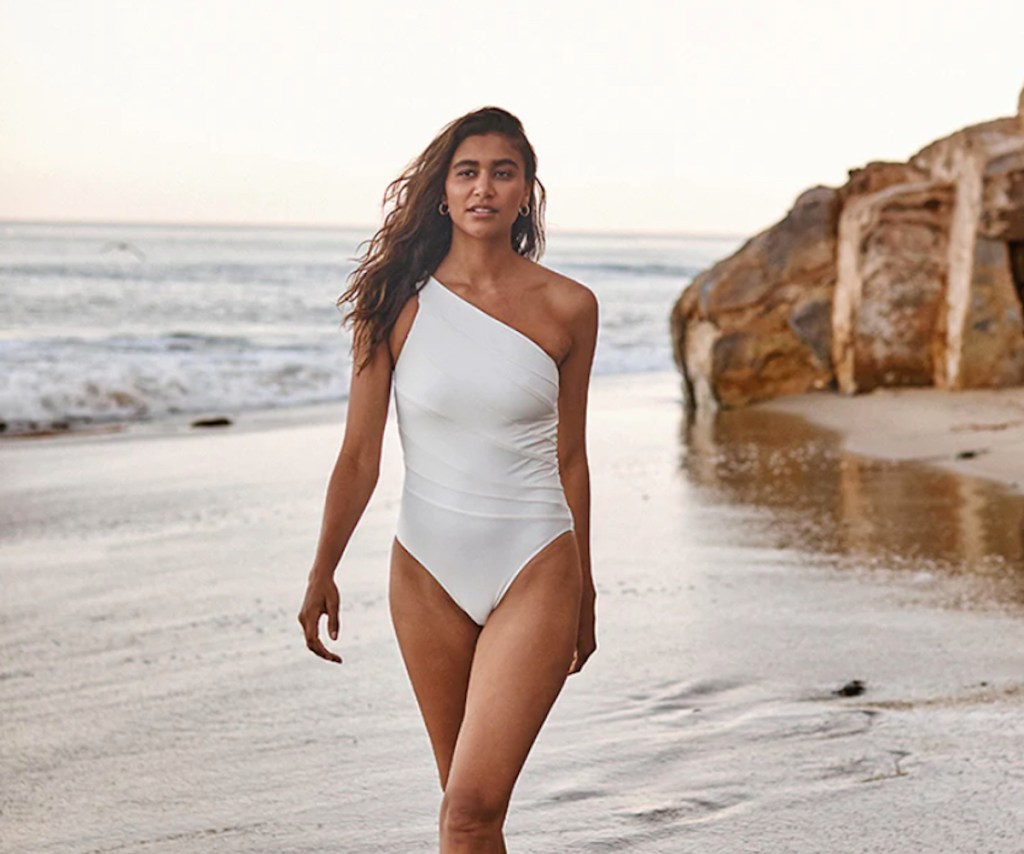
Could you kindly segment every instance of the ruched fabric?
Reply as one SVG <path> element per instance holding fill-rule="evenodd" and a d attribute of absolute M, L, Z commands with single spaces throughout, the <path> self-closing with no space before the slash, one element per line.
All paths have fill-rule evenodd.
<path fill-rule="evenodd" d="M 394 369 L 394 393 L 405 466 L 405 476 L 396 536 L 403 547 L 439 582 L 456 604 L 481 626 L 530 559 L 561 534 L 574 528 L 560 478 L 557 451 L 559 369 L 550 355 L 526 335 L 490 315 L 431 277 L 418 293 L 418 308 Z"/>

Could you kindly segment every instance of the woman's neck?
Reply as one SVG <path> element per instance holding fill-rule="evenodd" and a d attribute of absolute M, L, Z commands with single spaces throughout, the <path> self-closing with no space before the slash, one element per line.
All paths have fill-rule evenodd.
<path fill-rule="evenodd" d="M 509 272 L 523 260 L 513 249 L 508 238 L 498 241 L 486 241 L 472 239 L 457 231 L 452 235 L 452 242 L 448 252 L 437 269 L 440 278 L 453 280 L 476 287 L 487 288 L 506 277 Z"/>

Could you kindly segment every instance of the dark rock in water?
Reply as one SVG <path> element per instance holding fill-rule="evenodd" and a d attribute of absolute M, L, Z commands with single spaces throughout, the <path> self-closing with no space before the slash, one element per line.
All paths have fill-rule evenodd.
<path fill-rule="evenodd" d="M 8 426 L 7 422 L 3 421 L 0 421 L 0 433 L 5 432 L 6 432 Z"/>
<path fill-rule="evenodd" d="M 984 450 L 966 450 L 956 454 L 956 459 L 972 459 L 984 453 Z"/>
<path fill-rule="evenodd" d="M 848 682 L 840 688 L 835 690 L 833 693 L 839 696 L 857 696 L 865 692 L 865 683 L 861 680 L 855 679 Z"/>
<path fill-rule="evenodd" d="M 230 426 L 233 423 L 230 418 L 223 416 L 204 418 L 197 419 L 191 422 L 191 426 L 197 428 Z"/>

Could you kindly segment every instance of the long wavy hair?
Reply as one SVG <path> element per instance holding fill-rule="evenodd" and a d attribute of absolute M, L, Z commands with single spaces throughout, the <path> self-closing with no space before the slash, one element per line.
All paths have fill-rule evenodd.
<path fill-rule="evenodd" d="M 377 346 L 385 342 L 402 308 L 440 264 L 451 246 L 452 221 L 438 211 L 452 157 L 463 140 L 474 135 L 501 133 L 515 146 L 524 161 L 524 178 L 532 190 L 528 216 L 518 216 L 511 230 L 511 246 L 518 254 L 531 259 L 539 259 L 544 247 L 544 211 L 547 193 L 536 175 L 537 158 L 519 119 L 505 110 L 492 106 L 473 111 L 449 123 L 385 190 L 383 206 L 386 213 L 383 224 L 371 239 L 359 245 L 367 248 L 355 259 L 358 263 L 336 305 L 353 304 L 353 308 L 343 317 L 342 324 L 353 325 L 353 350 L 363 354 L 356 372 L 367 366 Z"/>

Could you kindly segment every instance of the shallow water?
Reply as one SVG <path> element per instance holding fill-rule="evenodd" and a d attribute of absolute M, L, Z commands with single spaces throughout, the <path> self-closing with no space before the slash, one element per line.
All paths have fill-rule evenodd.
<path fill-rule="evenodd" d="M 866 458 L 843 451 L 838 437 L 790 415 L 755 408 L 721 413 L 711 418 L 682 420 L 683 470 L 705 499 L 765 510 L 764 524 L 756 527 L 758 537 L 781 548 L 794 547 L 853 570 L 902 571 L 912 573 L 918 582 L 941 577 L 947 602 L 965 606 L 1018 608 L 1024 605 L 1024 496 L 1000 484 L 952 473 L 924 465 Z"/>
<path fill-rule="evenodd" d="M 674 375 L 599 378 L 593 390 L 591 424 L 595 572 L 599 587 L 599 650 L 583 673 L 569 681 L 532 753 L 514 797 L 507 828 L 512 852 L 901 851 L 1019 851 L 1024 801 L 1020 589 L 1020 499 L 980 483 L 917 468 L 853 460 L 839 453 L 834 439 L 795 420 L 752 410 L 690 425 L 680 412 Z M 294 618 L 317 531 L 322 492 L 341 432 L 340 407 L 304 424 L 224 431 L 7 442 L 0 446 L 0 715 L 3 721 L 0 848 L 13 852 L 412 852 L 432 850 L 438 790 L 429 748 L 394 642 L 386 610 L 386 565 L 401 486 L 398 436 L 390 424 L 381 481 L 338 572 L 345 604 L 340 669 L 307 653 Z M 866 681 L 865 695 L 839 698 L 832 691 L 853 678 Z"/>

